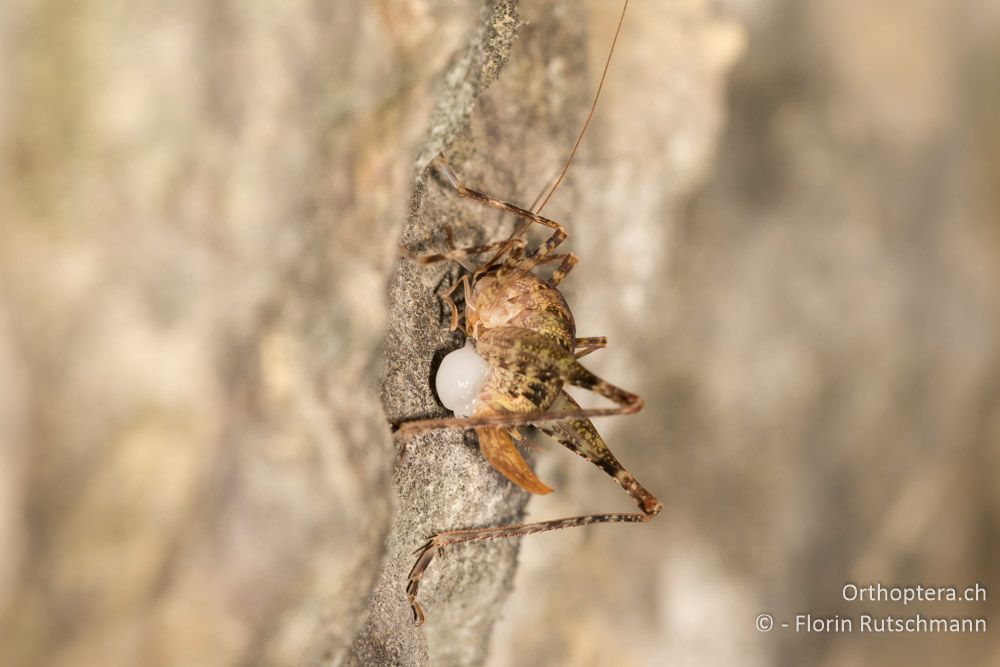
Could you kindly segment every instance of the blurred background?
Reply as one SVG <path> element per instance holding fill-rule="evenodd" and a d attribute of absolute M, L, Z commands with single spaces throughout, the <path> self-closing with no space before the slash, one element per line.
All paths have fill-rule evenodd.
<path fill-rule="evenodd" d="M 0 13 L 0 665 L 359 664 L 358 633 L 379 623 L 386 634 L 411 632 L 420 649 L 383 664 L 594 665 L 999 664 L 1000 642 L 993 627 L 985 634 L 811 634 L 754 629 L 761 611 L 793 624 L 796 613 L 855 618 L 861 613 L 997 619 L 995 603 L 864 604 L 843 601 L 843 584 L 1000 586 L 1000 6 L 990 0 L 722 0 L 632 1 L 596 115 L 569 178 L 545 211 L 566 224 L 580 262 L 564 285 L 581 336 L 608 335 L 609 347 L 586 358 L 588 368 L 647 399 L 642 413 L 597 424 L 616 455 L 666 506 L 651 525 L 594 527 L 530 537 L 496 562 L 519 563 L 507 598 L 460 606 L 427 586 L 439 619 L 465 617 L 484 648 L 469 655 L 451 652 L 444 622 L 418 633 L 370 599 L 407 507 L 379 392 L 393 276 L 415 178 L 414 161 L 442 140 L 429 129 L 444 83 L 490 13 L 457 0 L 303 1 L 281 3 L 13 2 Z M 525 0 L 507 66 L 477 101 L 461 140 L 485 167 L 462 164 L 472 185 L 526 204 L 557 169 L 586 113 L 621 9 L 617 2 Z M 630 501 L 602 472 L 541 439 L 535 470 L 557 492 L 528 504 L 529 520 L 629 509 Z M 434 494 L 456 492 L 446 475 Z"/>
<path fill-rule="evenodd" d="M 645 395 L 645 411 L 599 427 L 624 464 L 665 502 L 665 513 L 650 525 L 597 528 L 523 540 L 522 569 L 495 642 L 494 664 L 733 664 L 748 665 L 997 664 L 1000 646 L 994 631 L 997 604 L 851 604 L 840 599 L 844 583 L 981 582 L 994 594 L 1000 572 L 1000 334 L 1000 130 L 1000 6 L 991 2 L 716 2 L 708 24 L 692 24 L 689 12 L 712 3 L 670 3 L 681 16 L 667 28 L 662 5 L 635 4 L 599 111 L 601 156 L 616 166 L 581 170 L 583 204 L 561 215 L 574 222 L 595 210 L 602 223 L 575 237 L 582 259 L 568 286 L 581 335 L 608 334 L 609 348 L 585 360 L 599 374 Z M 793 624 L 796 613 L 857 618 L 859 613 L 988 617 L 989 635 L 881 635 L 831 634 L 757 633 L 751 620 L 762 611 Z M 570 457 L 545 454 L 538 474 L 558 492 L 530 503 L 532 518 L 627 506 L 618 488 Z M 745 38 L 717 99 L 698 98 L 711 76 L 690 77 L 690 60 L 712 57 L 712 41 L 726 39 L 713 20 L 738 29 Z M 716 101 L 725 119 L 710 133 L 698 129 Z M 661 37 L 642 49 L 630 35 L 660 29 Z"/>

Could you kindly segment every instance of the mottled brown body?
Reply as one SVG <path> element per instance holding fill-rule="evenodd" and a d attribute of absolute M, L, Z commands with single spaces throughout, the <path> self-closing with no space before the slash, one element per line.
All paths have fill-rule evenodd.
<path fill-rule="evenodd" d="M 474 339 L 478 340 L 485 331 L 506 326 L 533 331 L 545 336 L 567 352 L 573 353 L 575 337 L 575 323 L 568 305 L 559 290 L 535 274 L 520 268 L 501 270 L 478 277 L 472 289 L 472 300 L 466 307 L 467 330 Z"/>
<path fill-rule="evenodd" d="M 564 367 L 567 360 L 576 361 L 572 353 L 556 341 L 557 336 L 541 333 L 535 330 L 506 324 L 500 327 L 483 331 L 476 343 L 477 351 L 491 366 L 482 388 L 476 399 L 475 417 L 486 417 L 504 414 L 530 414 L 547 410 L 557 399 L 561 391 L 567 371 Z M 551 489 L 539 481 L 524 461 L 513 442 L 520 437 L 512 428 L 481 427 L 476 429 L 482 453 L 494 468 L 527 491 L 540 494 L 549 493 Z M 522 311 L 517 319 L 546 320 L 539 313 Z M 545 293 L 559 293 L 549 288 Z"/>
<path fill-rule="evenodd" d="M 573 316 L 558 286 L 578 261 L 573 253 L 555 254 L 555 250 L 568 236 L 563 226 L 534 212 L 463 186 L 441 154 L 437 164 L 460 196 L 518 215 L 523 221 L 508 240 L 482 246 L 421 257 L 404 250 L 404 254 L 423 264 L 452 259 L 472 272 L 441 296 L 451 309 L 451 329 L 457 329 L 464 317 L 463 331 L 473 340 L 477 352 L 489 366 L 470 417 L 420 420 L 401 424 L 396 434 L 402 439 L 428 430 L 442 428 L 475 429 L 483 455 L 494 468 L 524 490 L 541 495 L 552 490 L 537 479 L 514 444 L 523 442 L 518 426 L 533 425 L 606 472 L 638 503 L 639 513 L 589 515 L 519 525 L 451 530 L 435 534 L 421 549 L 408 578 L 407 593 L 417 624 L 424 622 L 424 613 L 416 598 L 422 575 L 434 557 L 448 544 L 504 538 L 595 523 L 648 521 L 662 510 L 662 504 L 621 465 L 592 424 L 592 416 L 636 413 L 643 405 L 640 397 L 606 382 L 583 367 L 577 359 L 606 345 L 605 337 L 577 338 Z M 568 384 L 584 388 L 610 399 L 617 407 L 584 409 L 563 389 Z M 532 222 L 553 230 L 547 241 L 527 252 L 523 235 Z M 463 285 L 465 306 L 463 317 L 450 295 L 459 285 Z M 467 258 L 492 252 L 497 254 L 475 270 Z M 535 272 L 540 265 L 559 262 L 547 279 Z M 549 197 L 564 176 L 569 160 L 549 193 Z"/>

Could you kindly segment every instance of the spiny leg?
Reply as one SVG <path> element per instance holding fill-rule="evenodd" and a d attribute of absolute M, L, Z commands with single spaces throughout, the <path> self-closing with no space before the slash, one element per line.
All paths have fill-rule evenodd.
<path fill-rule="evenodd" d="M 459 285 L 464 285 L 464 293 L 467 299 L 470 292 L 469 275 L 463 275 L 460 281 L 456 282 L 445 292 L 439 295 L 442 300 L 448 305 L 451 313 L 450 330 L 455 331 L 458 327 L 460 318 L 457 306 L 451 296 L 451 295 Z"/>
<path fill-rule="evenodd" d="M 424 265 L 445 261 L 454 261 L 462 266 L 471 273 L 475 271 L 475 267 L 471 266 L 466 260 L 469 257 L 481 254 L 500 248 L 505 251 L 517 244 L 512 244 L 510 239 L 502 241 L 494 242 L 477 246 L 462 248 L 449 247 L 448 251 L 441 253 L 436 253 L 425 255 L 419 255 L 404 247 L 400 247 L 400 254 L 411 261 Z M 449 241 L 450 239 L 450 228 L 449 230 Z"/>
<path fill-rule="evenodd" d="M 574 343 L 575 353 L 575 357 L 578 359 L 600 349 L 604 349 L 607 345 L 607 336 L 597 336 L 593 337 L 576 338 Z"/>
<path fill-rule="evenodd" d="M 409 574 L 406 590 L 408 599 L 414 614 L 415 624 L 420 625 L 425 621 L 425 613 L 416 599 L 423 574 L 435 556 L 442 554 L 445 546 L 461 543 L 518 537 L 531 534 L 599 523 L 634 522 L 647 522 L 656 514 L 632 513 L 620 514 L 593 514 L 533 523 L 486 528 L 478 528 L 441 532 L 436 534 L 422 547 L 414 553 L 419 555 Z"/>
<path fill-rule="evenodd" d="M 557 287 L 578 262 L 578 257 L 572 253 L 568 253 L 562 256 L 556 255 L 556 257 L 561 257 L 562 261 L 552 274 L 547 281 L 548 285 L 553 288 Z"/>
<path fill-rule="evenodd" d="M 530 255 L 525 259 L 521 261 L 511 253 L 511 259 L 517 266 L 521 270 L 529 271 L 542 264 L 560 262 L 559 266 L 555 269 L 551 275 L 546 281 L 549 287 L 556 288 L 565 278 L 578 262 L 578 257 L 573 253 L 550 254 L 543 257 L 531 257 Z"/>
<path fill-rule="evenodd" d="M 658 514 L 662 507 L 660 501 L 637 481 L 616 458 L 589 419 L 581 419 L 554 423 L 541 427 L 542 431 L 575 453 L 597 466 L 616 481 L 637 504 L 641 511 L 650 518 Z M 571 408 L 580 408 L 579 404 L 567 392 L 562 391 L 553 407 L 558 409 L 567 406 Z"/>
<path fill-rule="evenodd" d="M 577 454 L 599 467 L 615 480 L 638 505 L 640 513 L 595 514 L 545 521 L 496 527 L 464 529 L 438 532 L 420 549 L 416 552 L 419 556 L 408 576 L 407 593 L 416 624 L 422 624 L 425 616 L 422 608 L 416 599 L 421 578 L 435 556 L 441 553 L 446 546 L 459 543 L 518 537 L 530 534 L 600 523 L 633 522 L 647 522 L 662 510 L 662 503 L 639 483 L 618 461 L 589 420 L 584 419 L 554 424 L 543 431 Z M 564 391 L 557 402 L 571 407 L 580 408 L 575 400 Z"/>
<path fill-rule="evenodd" d="M 499 242 L 501 248 L 494 256 L 475 272 L 476 276 L 487 272 L 499 263 L 501 259 L 511 263 L 516 264 L 523 255 L 527 243 L 525 239 L 519 237 L 519 233 L 516 229 L 506 241 Z"/>
<path fill-rule="evenodd" d="M 424 265 L 445 261 L 453 261 L 459 264 L 475 277 L 486 272 L 507 256 L 515 263 L 522 257 L 527 243 L 523 238 L 519 238 L 517 229 L 508 239 L 465 248 L 457 248 L 453 245 L 451 228 L 449 226 L 446 230 L 449 248 L 448 252 L 419 255 L 405 247 L 400 246 L 400 254 L 411 261 Z M 495 249 L 499 249 L 489 260 L 478 268 L 474 267 L 468 260 L 469 257 L 485 253 Z"/>
<path fill-rule="evenodd" d="M 484 205 L 508 211 L 528 221 L 533 222 L 552 229 L 553 233 L 543 244 L 528 254 L 528 259 L 535 259 L 543 257 L 549 254 L 567 238 L 567 233 L 564 227 L 556 222 L 513 204 L 469 188 L 462 184 L 457 175 L 447 162 L 443 154 L 439 153 L 436 160 L 449 181 L 459 195 L 476 201 Z M 515 236 L 526 230 L 526 225 L 519 225 L 515 230 Z"/>

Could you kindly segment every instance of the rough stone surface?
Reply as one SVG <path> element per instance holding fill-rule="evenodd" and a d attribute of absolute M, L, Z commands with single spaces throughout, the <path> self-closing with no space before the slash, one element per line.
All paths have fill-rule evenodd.
<path fill-rule="evenodd" d="M 413 552 L 437 530 L 519 522 L 528 497 L 487 466 L 471 436 L 455 431 L 439 431 L 409 441 L 394 478 L 397 510 L 367 623 L 352 649 L 352 664 L 419 665 L 472 665 L 485 661 L 492 628 L 511 589 L 518 544 L 511 542 L 459 545 L 432 564 L 422 583 L 420 597 L 429 618 L 424 626 L 416 628 L 404 594 L 405 578 L 414 561 Z M 527 204 L 565 155 L 586 104 L 584 33 L 571 19 L 570 8 L 553 3 L 535 3 L 524 13 L 512 2 L 489 3 L 468 47 L 450 67 L 419 163 L 422 167 L 441 150 L 464 182 L 506 199 Z M 460 336 L 447 330 L 449 312 L 438 295 L 458 278 L 458 268 L 448 263 L 424 266 L 401 260 L 390 286 L 383 401 L 391 421 L 447 415 L 431 390 L 433 370 L 444 355 L 462 344 Z M 461 199 L 432 167 L 418 173 L 402 243 L 419 254 L 443 250 L 448 226 L 460 248 L 498 239 L 510 231 L 513 221 Z"/>

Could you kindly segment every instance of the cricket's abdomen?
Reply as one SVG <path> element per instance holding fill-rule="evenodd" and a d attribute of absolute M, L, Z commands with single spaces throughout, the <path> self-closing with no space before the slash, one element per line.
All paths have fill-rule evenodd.
<path fill-rule="evenodd" d="M 573 354 L 565 349 L 554 339 L 534 330 L 512 326 L 506 326 L 484 331 L 476 343 L 476 350 L 489 367 L 482 389 L 474 401 L 476 416 L 489 416 L 507 413 L 524 414 L 544 412 L 557 400 L 563 387 L 567 364 L 575 361 Z M 511 437 L 511 430 L 502 428 L 477 428 L 481 450 L 484 456 L 495 469 L 524 490 L 537 494 L 545 494 L 552 490 L 536 477 L 518 451 Z"/>
<path fill-rule="evenodd" d="M 476 351 L 490 366 L 482 388 L 476 399 L 476 406 L 501 412 L 525 414 L 547 410 L 558 396 L 564 384 L 568 365 L 575 361 L 574 356 L 551 337 L 537 331 L 519 327 L 508 326 L 484 331 L 476 342 Z"/>

